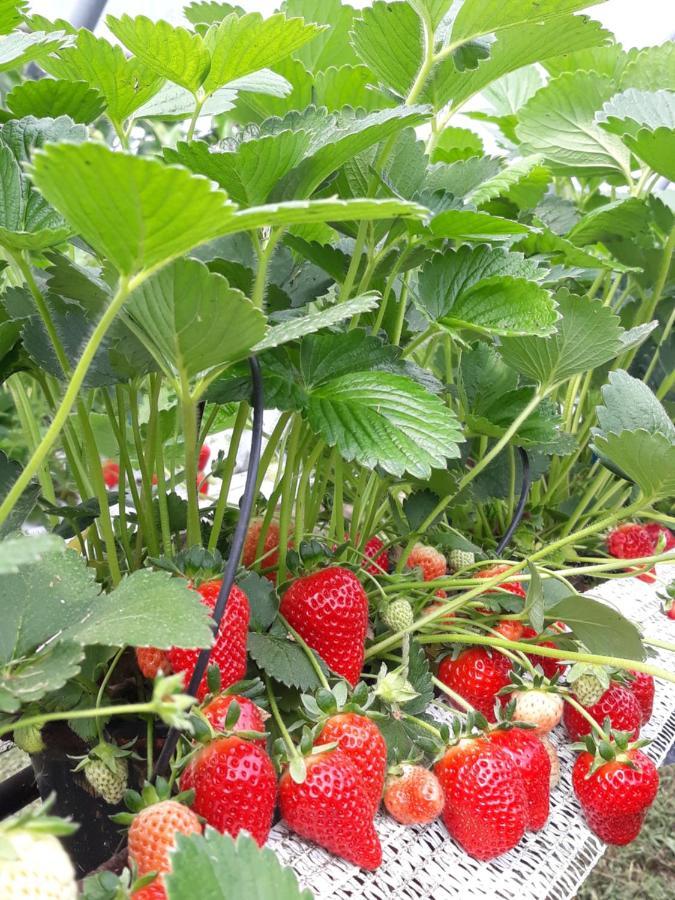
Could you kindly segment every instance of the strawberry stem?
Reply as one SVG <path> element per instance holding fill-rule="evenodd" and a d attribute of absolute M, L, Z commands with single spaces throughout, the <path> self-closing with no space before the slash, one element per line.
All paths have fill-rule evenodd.
<path fill-rule="evenodd" d="M 436 677 L 432 675 L 432 683 L 445 694 L 457 705 L 464 709 L 467 713 L 475 712 L 475 708 L 460 695 L 450 688 Z"/>
<path fill-rule="evenodd" d="M 605 733 L 603 729 L 585 708 L 574 698 L 568 693 L 562 694 L 564 701 L 569 703 L 576 711 L 586 719 L 591 726 L 593 730 L 597 732 L 601 739 L 609 741 L 610 737 Z"/>
<path fill-rule="evenodd" d="M 279 710 L 274 694 L 269 677 L 265 674 L 263 674 L 264 681 L 270 706 L 270 710 L 281 735 L 286 746 L 288 753 L 290 759 L 301 759 L 301 755 L 295 746 L 289 732 L 284 723 Z"/>
<path fill-rule="evenodd" d="M 288 622 L 282 614 L 278 612 L 278 618 L 304 651 L 322 686 L 325 690 L 330 690 L 330 685 L 318 661 L 317 656 L 313 650 L 300 635 Z"/>

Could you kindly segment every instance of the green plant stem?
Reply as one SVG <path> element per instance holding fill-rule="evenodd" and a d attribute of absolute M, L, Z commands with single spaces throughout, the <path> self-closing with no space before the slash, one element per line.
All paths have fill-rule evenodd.
<path fill-rule="evenodd" d="M 259 309 L 263 308 L 265 288 L 266 284 L 268 265 L 278 242 L 283 234 L 283 229 L 279 228 L 271 232 L 264 247 L 259 249 L 258 256 L 258 263 L 255 281 L 252 296 L 252 301 L 254 306 Z"/>
<path fill-rule="evenodd" d="M 148 781 L 151 782 L 154 768 L 154 716 L 148 716 L 146 722 L 146 776 Z"/>
<path fill-rule="evenodd" d="M 195 106 L 192 117 L 191 117 L 187 132 L 186 139 L 188 141 L 192 140 L 198 119 L 200 115 L 203 106 L 207 98 L 206 96 L 202 96 L 198 94 L 195 94 Z"/>
<path fill-rule="evenodd" d="M 432 683 L 455 703 L 468 713 L 474 712 L 475 708 L 459 694 L 450 688 L 436 677 L 432 676 Z"/>
<path fill-rule="evenodd" d="M 29 452 L 34 452 L 40 442 L 40 436 L 38 428 L 22 378 L 21 374 L 17 373 L 5 382 L 12 397 L 22 430 L 27 439 Z M 42 465 L 37 473 L 43 495 L 52 505 L 56 505 L 56 497 L 51 474 L 47 465 Z M 58 519 L 53 516 L 48 516 L 48 521 L 55 525 Z"/>
<path fill-rule="evenodd" d="M 228 454 L 224 464 L 220 489 L 207 549 L 212 552 L 216 549 L 223 523 L 232 479 L 236 465 L 236 461 L 242 435 L 248 420 L 249 406 L 246 402 L 242 401 L 237 412 L 228 449 Z"/>
<path fill-rule="evenodd" d="M 675 307 L 674 307 L 665 326 L 648 367 L 642 380 L 648 384 L 659 360 L 662 348 L 665 347 L 675 324 Z"/>
<path fill-rule="evenodd" d="M 293 412 L 285 412 L 280 416 L 269 437 L 262 454 L 256 486 L 256 494 L 260 493 L 262 484 L 274 456 L 277 451 L 286 428 L 293 416 Z"/>
<path fill-rule="evenodd" d="M 343 466 L 342 459 L 337 448 L 334 448 L 332 456 L 333 480 L 334 489 L 333 496 L 333 506 L 331 524 L 332 537 L 339 545 L 344 539 L 345 529 L 344 520 Z"/>
<path fill-rule="evenodd" d="M 398 299 L 398 306 L 392 339 L 392 344 L 399 347 L 404 326 L 407 303 L 409 276 L 407 271 L 403 277 L 400 295 Z"/>
<path fill-rule="evenodd" d="M 279 710 L 269 677 L 263 673 L 263 679 L 266 687 L 270 710 L 281 735 L 288 752 L 290 758 L 300 758 L 300 754 L 294 744 L 290 734 L 284 723 Z"/>
<path fill-rule="evenodd" d="M 367 235 L 368 222 L 365 219 L 360 222 L 349 266 L 339 294 L 338 303 L 344 302 L 350 297 L 359 268 Z"/>
<path fill-rule="evenodd" d="M 278 583 L 283 584 L 286 579 L 286 554 L 284 549 L 288 544 L 295 493 L 296 455 L 303 425 L 301 418 L 297 415 L 292 425 L 286 448 L 279 520 L 279 551 Z"/>
<path fill-rule="evenodd" d="M 607 741 L 608 737 L 603 729 L 586 709 L 574 698 L 570 694 L 566 693 L 562 695 L 565 702 L 569 703 L 591 726 L 591 728 L 603 739 Z"/>
<path fill-rule="evenodd" d="M 302 472 L 298 485 L 296 505 L 295 526 L 295 542 L 298 547 L 305 529 L 306 513 L 309 490 L 309 484 L 312 472 L 313 472 L 319 459 L 325 450 L 326 444 L 322 439 L 317 438 L 314 446 L 308 457 L 304 461 Z"/>
<path fill-rule="evenodd" d="M 152 433 L 151 441 L 152 455 L 154 459 L 157 476 L 157 495 L 162 545 L 163 551 L 166 556 L 171 556 L 173 551 L 167 495 L 167 488 L 162 439 L 158 440 L 159 422 L 159 399 L 161 388 L 161 377 L 157 372 L 150 376 L 151 390 L 150 396 L 151 404 L 150 422 Z"/>
<path fill-rule="evenodd" d="M 197 432 L 196 405 L 191 395 L 188 382 L 184 378 L 181 385 L 181 393 L 180 402 L 182 415 L 185 449 L 185 473 L 187 497 L 187 547 L 201 546 L 201 537 L 197 477 Z"/>
<path fill-rule="evenodd" d="M 155 705 L 150 702 L 145 703 L 132 703 L 106 707 L 95 707 L 91 709 L 61 711 L 50 713 L 38 714 L 26 718 L 21 721 L 22 726 L 36 725 L 40 727 L 49 722 L 68 720 L 76 720 L 103 717 L 104 718 L 116 715 L 142 715 L 155 713 Z M 14 730 L 16 723 L 10 723 L 0 727 L 0 738 Z"/>
<path fill-rule="evenodd" d="M 286 628 L 305 653 L 321 684 L 324 689 L 330 690 L 330 685 L 320 665 L 315 652 L 306 642 L 301 636 L 288 622 L 279 612 L 278 618 Z"/>
<path fill-rule="evenodd" d="M 113 657 L 101 682 L 98 692 L 95 705 L 97 709 L 101 707 L 104 694 L 116 667 L 126 647 L 121 647 Z M 103 743 L 104 739 L 100 717 L 95 719 L 97 733 L 99 741 Z"/>
<path fill-rule="evenodd" d="M 612 475 L 606 470 L 596 479 L 591 479 L 586 490 L 579 501 L 576 507 L 565 524 L 561 532 L 563 536 L 570 534 L 572 530 L 590 502 L 604 486 Z"/>
<path fill-rule="evenodd" d="M 62 370 L 67 377 L 70 371 L 70 365 L 61 340 L 57 332 L 48 307 L 33 275 L 31 266 L 24 253 L 15 253 L 8 251 L 24 278 L 35 303 L 39 314 L 42 320 Z"/>
<path fill-rule="evenodd" d="M 71 411 L 79 396 L 85 376 L 105 335 L 128 296 L 131 290 L 145 279 L 140 275 L 131 280 L 125 276 L 120 278 L 116 293 L 94 329 L 85 347 L 54 417 L 39 445 L 24 469 L 14 483 L 0 506 L 0 526 L 4 523 L 24 491 L 43 463 L 58 438 Z"/>
<path fill-rule="evenodd" d="M 659 400 L 663 400 L 675 384 L 675 368 L 663 380 L 656 391 L 656 395 Z"/>
<path fill-rule="evenodd" d="M 137 515 L 145 519 L 145 538 L 151 554 L 155 556 L 159 554 L 159 540 L 152 508 L 152 476 L 141 432 L 140 423 L 138 414 L 140 406 L 137 387 L 132 382 L 129 388 L 130 399 L 129 408 L 135 448 L 141 474 L 141 491 L 138 497 Z M 137 536 L 137 554 L 139 564 L 141 556 L 143 536 L 140 532 Z"/>

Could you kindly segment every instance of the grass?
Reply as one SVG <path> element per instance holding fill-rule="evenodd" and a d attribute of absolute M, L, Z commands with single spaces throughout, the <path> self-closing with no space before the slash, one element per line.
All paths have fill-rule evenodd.
<path fill-rule="evenodd" d="M 675 807 L 675 764 L 660 769 L 661 782 L 658 796 L 648 815 L 640 835 L 632 844 L 622 848 L 615 847 L 609 848 L 576 896 L 576 900 L 665 900 L 672 900 L 675 896 L 675 830 L 673 826 L 673 811 Z"/>

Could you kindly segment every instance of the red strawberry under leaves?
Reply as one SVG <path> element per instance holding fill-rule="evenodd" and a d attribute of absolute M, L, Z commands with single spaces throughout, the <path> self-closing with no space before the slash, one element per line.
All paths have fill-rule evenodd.
<path fill-rule="evenodd" d="M 675 536 L 671 530 L 666 527 L 655 522 L 651 522 L 643 526 L 652 539 L 655 552 L 660 540 L 663 540 L 663 548 L 664 552 L 675 548 Z"/>
<path fill-rule="evenodd" d="M 221 687 L 225 688 L 244 678 L 247 664 L 246 655 L 246 647 L 250 612 L 248 599 L 243 591 L 237 586 L 232 586 L 210 658 L 210 665 L 215 665 L 220 669 Z M 200 651 L 195 649 L 172 648 L 167 654 L 174 673 L 183 672 L 186 686 L 194 670 Z M 212 611 L 215 607 L 222 580 L 217 580 L 201 584 L 197 589 L 202 598 L 202 602 Z M 202 700 L 208 690 L 206 673 L 197 689 L 197 698 Z"/>
<path fill-rule="evenodd" d="M 210 457 L 210 449 L 207 444 L 203 444 L 200 449 L 198 459 L 198 471 L 201 472 L 204 470 Z"/>
<path fill-rule="evenodd" d="M 156 678 L 160 671 L 164 674 L 169 674 L 171 671 L 171 667 L 168 657 L 167 652 L 156 648 L 144 648 L 140 647 L 135 650 L 136 659 L 139 669 L 145 678 L 152 679 Z"/>
<path fill-rule="evenodd" d="M 659 777 L 654 763 L 638 749 L 629 749 L 617 754 L 615 759 L 602 764 L 593 771 L 595 755 L 587 751 L 581 753 L 575 764 L 572 775 L 573 787 L 589 826 L 602 840 L 609 844 L 624 845 L 635 839 L 640 831 L 648 809 L 655 799 L 658 789 Z"/>
<path fill-rule="evenodd" d="M 494 625 L 493 628 L 496 632 L 509 641 L 518 641 L 524 634 L 524 625 L 518 620 L 513 620 L 503 619 Z"/>
<path fill-rule="evenodd" d="M 133 892 L 131 896 L 133 900 L 166 900 L 167 896 L 162 882 L 160 878 L 157 878 L 149 884 Z"/>
<path fill-rule="evenodd" d="M 608 551 L 613 557 L 621 559 L 632 559 L 649 556 L 653 553 L 655 542 L 645 526 L 633 523 L 626 523 L 609 532 L 607 539 L 607 545 Z"/>
<path fill-rule="evenodd" d="M 102 465 L 102 470 L 104 482 L 107 487 L 112 489 L 118 486 L 120 468 L 118 463 L 112 460 L 106 460 Z"/>
<path fill-rule="evenodd" d="M 388 552 L 384 549 L 384 543 L 378 536 L 372 536 L 366 543 L 363 550 L 365 557 L 373 561 L 372 564 L 368 565 L 365 570 L 372 575 L 380 575 L 384 572 L 389 572 L 389 559 Z"/>
<path fill-rule="evenodd" d="M 364 789 L 372 805 L 373 811 L 377 810 L 381 801 L 386 771 L 387 749 L 383 736 L 374 721 L 358 713 L 346 712 L 331 716 L 326 722 L 317 739 L 318 744 L 338 743 L 338 747 L 354 764 L 362 778 Z"/>
<path fill-rule="evenodd" d="M 603 724 L 605 718 L 609 718 L 611 728 L 618 731 L 630 733 L 632 739 L 638 738 L 642 721 L 642 711 L 637 700 L 629 689 L 617 683 L 612 683 L 610 687 L 603 695 L 597 703 L 587 708 L 587 712 L 592 716 L 599 725 Z M 590 723 L 569 703 L 565 703 L 563 715 L 563 720 L 572 741 L 577 741 L 592 732 Z"/>
<path fill-rule="evenodd" d="M 528 806 L 527 829 L 533 831 L 541 829 L 548 819 L 549 811 L 551 762 L 548 752 L 539 738 L 531 731 L 516 727 L 492 731 L 488 739 L 507 753 L 521 773 L 527 796 Z"/>
<path fill-rule="evenodd" d="M 276 585 L 277 576 L 276 572 L 279 562 L 279 522 L 272 520 L 269 525 L 264 537 L 261 555 L 261 568 L 273 570 L 265 573 L 265 577 Z M 263 518 L 255 518 L 251 521 L 247 531 L 242 554 L 242 564 L 248 568 L 254 565 L 258 559 L 258 544 L 264 522 Z"/>
<path fill-rule="evenodd" d="M 468 854 L 479 860 L 486 861 L 501 855 L 515 847 L 524 835 L 528 820 L 528 799 L 522 776 L 510 756 L 501 748 L 484 738 L 468 738 L 449 748 L 435 766 L 434 771 L 441 783 L 445 796 L 443 819 L 450 834 Z"/>
<path fill-rule="evenodd" d="M 434 773 L 421 765 L 403 764 L 400 771 L 391 775 L 387 778 L 384 794 L 384 805 L 391 816 L 403 825 L 427 824 L 435 819 L 441 814 L 444 804 L 444 794 L 440 782 Z"/>
<path fill-rule="evenodd" d="M 532 664 L 540 666 L 545 676 L 550 679 L 557 673 L 564 674 L 568 667 L 563 663 L 553 658 L 541 656 L 537 654 L 527 654 L 528 658 Z M 523 631 L 522 638 L 532 638 L 537 637 L 538 633 L 531 626 L 526 626 Z M 541 646 L 553 649 L 557 649 L 556 645 L 553 641 L 547 640 L 539 640 L 537 643 Z"/>
<path fill-rule="evenodd" d="M 253 742 L 246 741 L 236 736 L 231 736 L 214 740 L 203 748 L 191 762 L 188 779 L 181 778 L 181 789 L 194 788 L 195 792 L 193 810 L 219 831 L 236 837 L 241 830 L 247 830 L 260 846 L 266 842 L 271 825 L 276 798 L 276 778 L 273 765 L 267 753 Z"/>
<path fill-rule="evenodd" d="M 364 660 L 364 645 L 368 623 L 368 598 L 358 578 L 351 571 L 335 565 L 297 579 L 291 584 L 281 600 L 280 611 L 289 623 L 335 673 L 345 678 L 353 688 L 359 678 Z"/>
<path fill-rule="evenodd" d="M 510 661 L 502 655 L 481 647 L 471 647 L 461 652 L 456 659 L 445 657 L 440 664 L 437 677 L 452 690 L 460 695 L 491 722 L 495 721 L 494 707 L 497 694 L 502 688 L 509 684 L 509 673 L 512 667 Z"/>
<path fill-rule="evenodd" d="M 221 732 L 229 730 L 242 731 L 265 732 L 265 726 L 262 711 L 253 701 L 242 695 L 231 695 L 223 694 L 214 698 L 203 708 L 202 712 L 215 730 Z M 231 730 L 227 728 L 226 721 L 228 712 L 234 700 L 239 705 L 239 715 Z M 263 748 L 266 748 L 266 739 L 262 738 L 252 741 Z"/>
<path fill-rule="evenodd" d="M 280 814 L 293 831 L 352 863 L 368 870 L 375 870 L 381 863 L 382 853 L 379 839 L 374 827 L 372 803 L 367 794 L 356 766 L 342 751 L 335 749 L 306 757 L 306 777 L 302 783 L 294 782 L 288 770 L 281 777 L 279 788 Z"/>
<path fill-rule="evenodd" d="M 509 570 L 511 566 L 504 564 L 499 564 L 474 573 L 474 577 L 482 579 L 489 579 L 493 578 L 497 575 Z M 499 588 L 524 599 L 526 598 L 526 593 L 521 584 L 517 582 L 505 582 L 498 585 Z M 485 592 L 488 593 L 499 593 L 494 589 Z"/>
<path fill-rule="evenodd" d="M 652 714 L 655 692 L 655 685 L 653 676 L 643 672 L 631 671 L 629 676 L 632 676 L 631 680 L 627 680 L 625 685 L 637 700 L 642 712 L 642 725 L 646 724 L 650 719 Z"/>
<path fill-rule="evenodd" d="M 443 576 L 447 573 L 447 563 L 444 555 L 434 547 L 428 546 L 417 542 L 412 549 L 406 562 L 406 567 L 410 569 L 419 568 L 422 570 L 424 582 L 434 580 Z"/>

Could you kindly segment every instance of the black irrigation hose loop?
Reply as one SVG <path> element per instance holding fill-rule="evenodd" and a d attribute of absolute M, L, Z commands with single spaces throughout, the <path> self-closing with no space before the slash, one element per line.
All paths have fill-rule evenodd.
<path fill-rule="evenodd" d="M 246 483 L 240 504 L 240 511 L 223 577 L 222 583 L 213 613 L 213 631 L 217 634 L 234 580 L 241 556 L 255 497 L 260 461 L 262 437 L 264 402 L 262 378 L 258 361 L 255 357 L 249 357 L 252 388 L 253 423 Z M 172 728 L 168 732 L 164 744 L 153 771 L 153 780 L 166 772 L 180 735 L 178 729 Z M 207 669 L 212 648 L 205 648 L 200 653 L 194 670 L 186 692 L 195 697 L 199 685 Z"/>
<path fill-rule="evenodd" d="M 521 493 L 512 520 L 494 552 L 498 558 L 508 545 L 523 516 L 531 485 L 530 470 L 530 463 L 528 453 L 521 447 L 517 448 L 520 456 L 522 467 L 522 472 Z"/>

